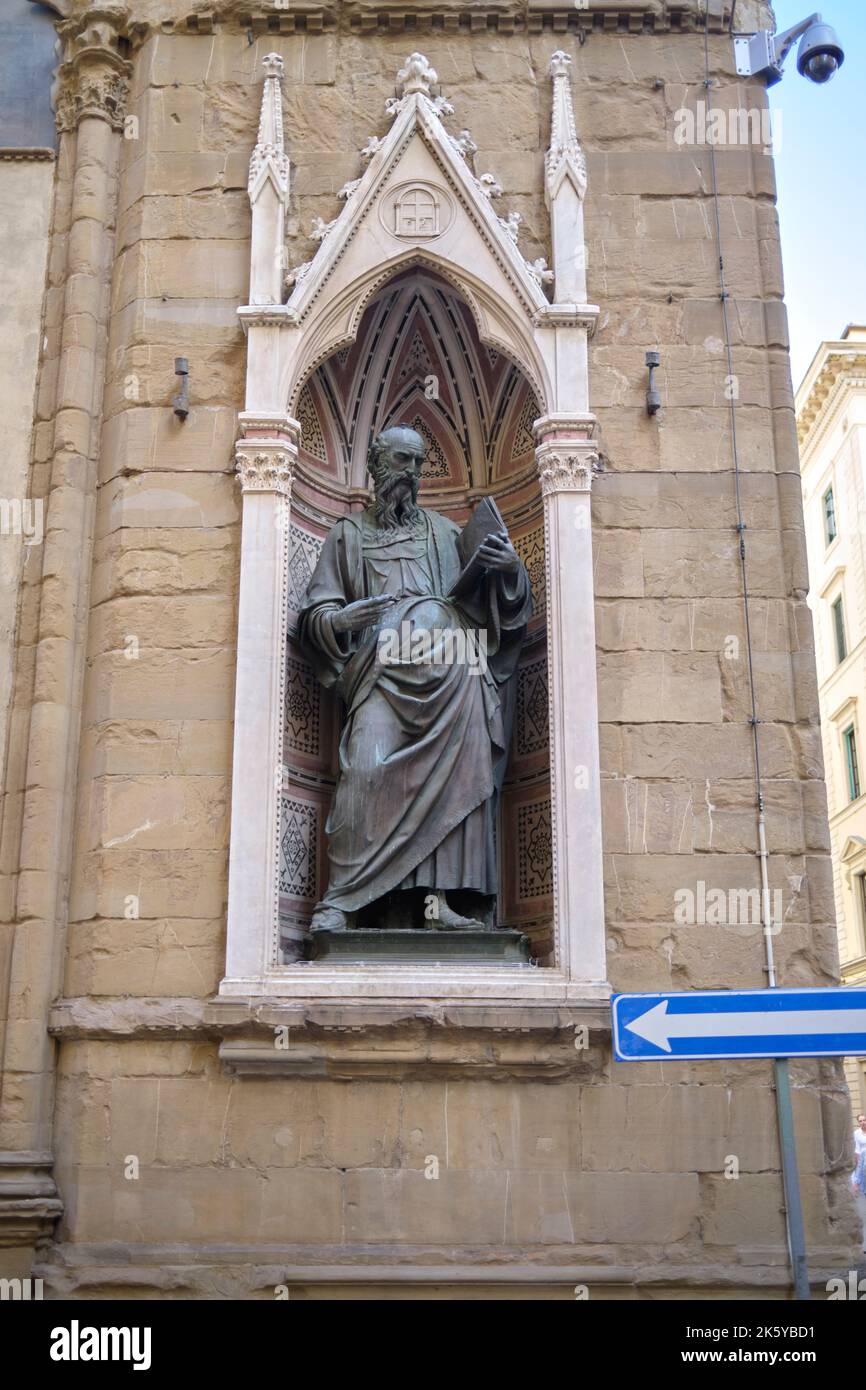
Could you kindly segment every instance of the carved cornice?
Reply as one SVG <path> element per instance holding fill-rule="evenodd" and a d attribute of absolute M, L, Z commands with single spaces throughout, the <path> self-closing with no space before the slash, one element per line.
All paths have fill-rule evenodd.
<path fill-rule="evenodd" d="M 74 130 L 84 117 L 93 117 L 104 120 L 115 130 L 123 129 L 132 66 L 121 50 L 131 39 L 127 6 L 108 1 L 104 4 L 90 7 L 84 13 L 59 25 L 59 32 L 65 43 L 65 58 L 59 69 L 56 103 L 56 121 L 60 132 Z M 135 26 L 135 37 L 141 37 L 141 26 Z"/>
<path fill-rule="evenodd" d="M 220 1039 L 220 1059 L 227 1070 L 242 1075 L 292 1076 L 315 1081 L 327 1076 L 337 1079 L 517 1079 L 554 1081 L 597 1076 L 609 1057 L 610 1011 L 606 992 L 587 990 L 586 998 L 563 1005 L 535 1001 L 431 1003 L 408 1000 L 398 1004 L 353 998 L 351 1002 L 248 998 L 186 999 L 182 998 L 62 999 L 53 1007 L 48 1029 L 53 1036 L 68 1039 Z M 586 1046 L 576 1047 L 577 1029 L 585 1030 Z M 287 1047 L 274 1045 L 278 1031 L 286 1034 Z"/>
<path fill-rule="evenodd" d="M 258 37 L 266 34 L 287 35 L 297 32 L 313 33 L 346 28 L 363 35 L 401 32 L 455 34 L 459 32 L 538 33 L 552 30 L 558 34 L 586 35 L 593 32 L 608 35 L 692 34 L 703 29 L 706 0 L 606 0 L 591 0 L 578 8 L 574 0 L 496 0 L 443 7 L 441 0 L 416 0 L 402 4 L 373 0 L 292 0 L 291 8 L 278 6 L 275 0 L 214 0 L 197 10 L 165 0 L 157 21 L 162 32 L 211 35 L 220 27 Z M 709 32 L 726 33 L 731 11 L 731 0 L 709 0 Z"/>
<path fill-rule="evenodd" d="M 841 342 L 828 351 L 820 371 L 812 383 L 808 393 L 797 411 L 796 419 L 798 439 L 801 449 L 813 443 L 823 423 L 827 420 L 831 406 L 841 392 L 848 388 L 852 390 L 862 389 L 864 376 L 866 372 L 866 351 L 863 344 L 854 340 Z"/>
<path fill-rule="evenodd" d="M 278 443 L 284 440 L 289 448 L 296 447 L 300 438 L 301 428 L 299 422 L 284 412 L 250 412 L 244 411 L 239 414 L 239 423 L 242 430 L 243 438 L 239 446 L 253 442 L 263 433 Z"/>
<path fill-rule="evenodd" d="M 550 326 L 557 328 L 570 328 L 577 327 L 584 328 L 591 338 L 595 332 L 600 314 L 599 306 L 587 304 L 578 305 L 553 303 L 537 310 L 533 316 L 533 322 L 537 327 Z"/>
<path fill-rule="evenodd" d="M 30 162 L 53 162 L 56 158 L 56 153 L 54 149 L 49 147 L 11 147 L 0 147 L 0 160 L 7 161 Z"/>
<path fill-rule="evenodd" d="M 572 446 L 583 447 L 590 442 L 597 426 L 597 418 L 592 412 L 557 412 L 542 416 L 534 422 L 533 429 L 540 447 L 547 445 L 560 448 Z"/>

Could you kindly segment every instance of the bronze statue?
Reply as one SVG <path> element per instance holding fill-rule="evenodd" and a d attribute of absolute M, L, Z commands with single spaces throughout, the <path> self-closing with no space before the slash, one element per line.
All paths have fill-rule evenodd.
<path fill-rule="evenodd" d="M 494 829 L 497 798 L 503 782 L 513 714 L 515 669 L 531 610 L 529 579 L 493 504 L 484 499 L 463 532 L 452 520 L 416 505 L 426 445 L 418 433 L 404 425 L 384 431 L 373 442 L 367 459 L 376 497 L 370 508 L 339 520 L 328 535 L 307 592 L 301 616 L 301 638 L 322 684 L 337 691 L 347 710 L 339 751 L 339 775 L 328 823 L 330 878 L 327 892 L 314 911 L 312 928 L 343 931 L 360 911 L 376 904 L 370 926 L 380 925 L 385 908 L 401 927 L 468 929 L 493 926 L 497 879 Z M 497 517 L 500 527 L 487 531 L 488 517 Z"/>

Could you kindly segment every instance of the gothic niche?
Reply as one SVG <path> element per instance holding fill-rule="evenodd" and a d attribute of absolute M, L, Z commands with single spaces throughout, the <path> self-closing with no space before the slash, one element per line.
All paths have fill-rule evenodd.
<path fill-rule="evenodd" d="M 415 267 L 389 281 L 366 308 L 355 341 L 332 355 L 307 378 L 291 411 L 303 426 L 299 464 L 293 488 L 289 570 L 287 657 L 279 883 L 280 951 L 283 964 L 310 954 L 310 921 L 329 883 L 325 825 L 336 781 L 337 749 L 345 714 L 335 694 L 318 681 L 298 623 L 324 540 L 340 518 L 361 512 L 370 499 L 367 457 L 371 440 L 385 430 L 405 424 L 420 435 L 426 448 L 418 504 L 464 526 L 481 496 L 490 495 L 496 502 L 531 585 L 533 607 L 513 683 L 514 717 L 508 762 L 494 829 L 498 863 L 495 924 L 527 935 L 531 954 L 542 964 L 552 953 L 552 843 L 548 727 L 544 528 L 531 425 L 541 412 L 531 385 L 517 365 L 480 340 L 470 308 L 448 282 L 426 268 Z M 448 211 L 427 200 L 426 189 L 414 184 L 399 190 L 391 205 L 395 219 L 409 215 L 417 221 L 411 236 L 424 235 L 423 218 L 433 229 Z"/>

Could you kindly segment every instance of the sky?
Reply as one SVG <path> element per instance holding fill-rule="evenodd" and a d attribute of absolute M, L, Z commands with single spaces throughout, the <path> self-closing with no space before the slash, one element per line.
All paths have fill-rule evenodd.
<path fill-rule="evenodd" d="M 797 389 L 822 339 L 838 339 L 849 322 L 866 323 L 866 76 L 866 0 L 814 0 L 774 0 L 778 29 L 787 29 L 817 9 L 835 29 L 845 53 L 844 65 L 830 82 L 820 87 L 797 74 L 795 45 L 786 61 L 784 79 L 769 91 L 774 115 L 774 147 L 786 299 L 790 328 L 793 383 Z"/>

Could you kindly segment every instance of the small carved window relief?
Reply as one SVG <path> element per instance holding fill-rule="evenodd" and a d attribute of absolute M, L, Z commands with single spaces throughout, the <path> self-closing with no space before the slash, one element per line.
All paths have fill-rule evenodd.
<path fill-rule="evenodd" d="M 422 186 L 412 186 L 404 191 L 394 205 L 395 227 L 395 235 L 406 237 L 436 237 L 440 231 L 440 206 L 439 201 L 430 189 Z"/>

